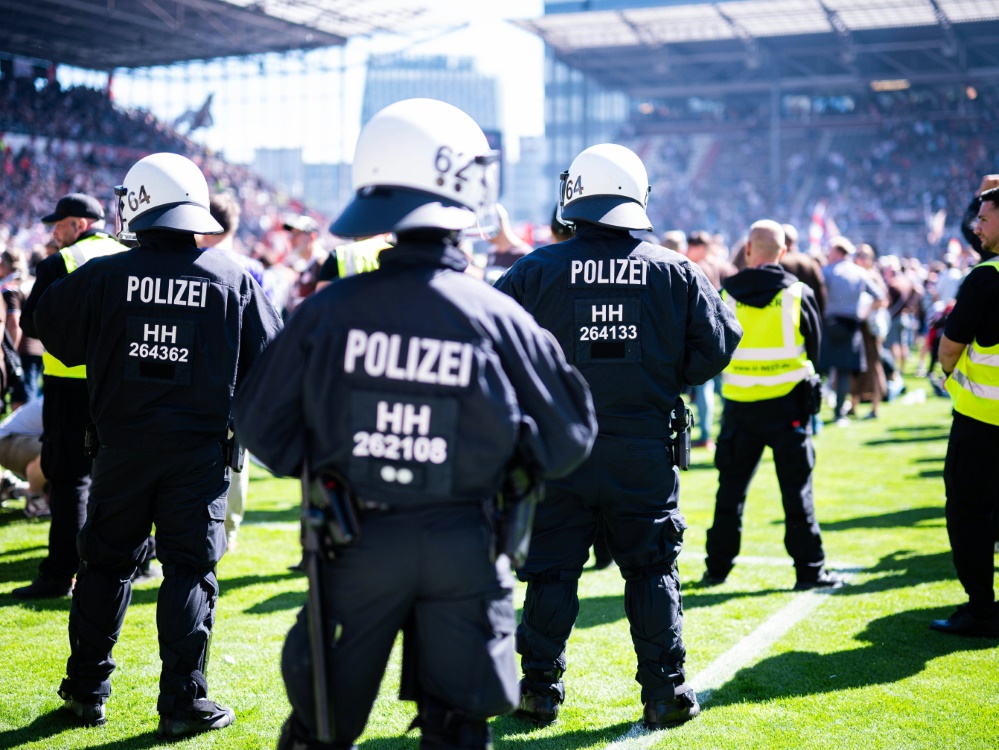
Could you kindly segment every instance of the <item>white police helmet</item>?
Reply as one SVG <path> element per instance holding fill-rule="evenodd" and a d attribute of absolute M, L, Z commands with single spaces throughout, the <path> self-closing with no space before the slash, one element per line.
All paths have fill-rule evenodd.
<path fill-rule="evenodd" d="M 574 159 L 568 171 L 561 174 L 560 199 L 561 219 L 568 222 L 585 221 L 599 225 L 634 230 L 653 230 L 646 211 L 650 188 L 647 172 L 640 158 L 628 148 L 615 144 L 599 144 L 586 149 Z"/>
<path fill-rule="evenodd" d="M 397 102 L 381 110 L 363 127 L 357 143 L 352 168 L 352 181 L 356 196 L 329 228 L 333 234 L 345 237 L 362 237 L 421 228 L 435 228 L 449 231 L 466 230 L 477 226 L 482 233 L 496 229 L 495 209 L 499 184 L 499 153 L 491 150 L 481 129 L 470 116 L 454 106 L 432 99 L 417 98 Z"/>
<path fill-rule="evenodd" d="M 222 233 L 224 228 L 211 216 L 209 208 L 209 193 L 206 180 L 199 167 L 186 157 L 172 153 L 156 153 L 141 159 L 128 171 L 123 184 L 114 188 L 117 204 L 116 236 L 123 241 L 134 240 L 136 232 L 153 229 L 162 229 L 210 235 Z"/>

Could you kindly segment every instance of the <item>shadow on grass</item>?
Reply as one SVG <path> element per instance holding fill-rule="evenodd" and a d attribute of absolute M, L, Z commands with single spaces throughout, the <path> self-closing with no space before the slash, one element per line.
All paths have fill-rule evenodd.
<path fill-rule="evenodd" d="M 580 611 L 575 624 L 575 629 L 583 629 L 605 625 L 625 618 L 624 603 L 624 589 L 622 580 L 621 594 L 580 598 Z M 703 607 L 711 607 L 733 599 L 752 597 L 762 597 L 777 593 L 786 593 L 787 589 L 763 589 L 748 591 L 731 591 L 721 592 L 701 586 L 696 582 L 682 584 L 681 592 L 685 611 Z"/>
<path fill-rule="evenodd" d="M 944 474 L 943 468 L 939 468 L 941 469 L 929 470 L 929 469 L 920 471 L 917 476 L 924 479 L 931 478 L 942 478 Z"/>
<path fill-rule="evenodd" d="M 100 740 L 103 731 L 99 728 L 85 729 L 81 727 L 70 713 L 61 709 L 57 709 L 46 714 L 40 715 L 29 725 L 15 729 L 0 732 L 0 748 L 14 748 L 52 738 L 64 732 L 74 730 L 91 733 L 94 741 Z M 114 748 L 120 749 L 126 747 L 130 750 L 163 747 L 164 742 L 151 732 L 133 737 L 96 744 L 87 744 L 88 750 L 110 750 Z M 60 747 L 54 739 L 48 747 Z"/>
<path fill-rule="evenodd" d="M 938 424 L 927 424 L 923 425 L 895 426 L 888 428 L 888 432 L 895 433 L 909 433 L 918 432 L 939 431 L 942 427 Z M 946 428 L 949 430 L 949 423 Z"/>
<path fill-rule="evenodd" d="M 562 750 L 573 750 L 595 746 L 605 746 L 618 739 L 632 727 L 632 723 L 621 723 L 605 727 L 558 733 L 557 737 L 538 738 L 527 724 L 510 716 L 501 716 L 491 721 L 494 742 L 497 747 L 535 748 L 541 745 Z M 419 732 L 412 732 L 399 737 L 379 738 L 370 739 L 358 744 L 359 750 L 418 750 L 420 743 Z"/>
<path fill-rule="evenodd" d="M 923 525 L 942 525 L 940 524 L 927 524 L 931 521 L 943 521 L 945 516 L 942 503 L 938 506 L 927 506 L 874 515 L 862 516 L 834 522 L 821 522 L 822 531 L 842 531 L 860 528 L 911 528 Z"/>
<path fill-rule="evenodd" d="M 248 510 L 242 523 L 248 525 L 285 522 L 298 523 L 301 518 L 301 505 L 297 503 L 292 506 L 282 509 L 266 509 Z"/>
<path fill-rule="evenodd" d="M 79 726 L 76 722 L 72 720 L 68 712 L 58 709 L 49 713 L 38 716 L 29 725 L 10 730 L 0 731 L 0 747 L 7 748 L 12 748 L 30 743 L 44 740 Z"/>
<path fill-rule="evenodd" d="M 30 519 L 25 516 L 21 508 L 3 508 L 0 512 L 0 527 L 10 526 L 16 524 L 22 524 L 26 525 L 33 524 L 48 524 L 48 519 Z"/>
<path fill-rule="evenodd" d="M 244 613 L 249 614 L 262 615 L 285 610 L 298 610 L 304 605 L 306 598 L 306 591 L 297 591 L 295 592 L 286 592 L 279 594 L 257 603 L 243 610 Z"/>
<path fill-rule="evenodd" d="M 837 595 L 856 595 L 902 588 L 933 581 L 953 580 L 955 576 L 950 551 L 931 554 L 915 554 L 908 550 L 899 550 L 886 555 L 875 565 L 862 571 L 865 575 L 874 574 L 869 581 L 859 584 L 851 584 L 844 587 Z"/>
<path fill-rule="evenodd" d="M 0 551 L 0 558 L 47 550 L 47 545 L 34 545 L 34 546 L 14 548 Z"/>
<path fill-rule="evenodd" d="M 862 445 L 869 446 L 898 445 L 904 443 L 932 442 L 939 441 L 946 442 L 949 438 L 949 431 L 939 431 L 935 434 L 905 435 L 910 430 L 906 430 L 901 433 L 884 438 L 869 440 L 865 441 Z"/>
<path fill-rule="evenodd" d="M 710 709 L 747 702 L 762 703 L 776 699 L 841 691 L 875 685 L 894 683 L 922 672 L 930 660 L 957 652 L 995 648 L 995 641 L 987 639 L 965 638 L 938 633 L 928 630 L 929 621 L 950 614 L 951 607 L 904 611 L 874 620 L 855 639 L 868 645 L 828 654 L 794 651 L 769 657 L 751 667 L 740 670 L 729 682 L 712 692 L 706 701 L 705 708 Z"/>
<path fill-rule="evenodd" d="M 909 550 L 898 550 L 882 557 L 877 564 L 861 572 L 870 579 L 862 583 L 847 585 L 836 593 L 840 596 L 859 595 L 909 587 L 928 582 L 955 579 L 951 553 L 917 554 Z M 778 593 L 786 593 L 789 588 L 767 588 L 754 590 L 720 591 L 696 581 L 682 583 L 683 606 L 685 610 L 714 606 L 733 599 L 752 597 L 763 597 Z M 581 598 L 579 615 L 575 627 L 580 629 L 599 626 L 625 618 L 622 581 L 622 594 Z M 918 517 L 936 518 L 943 512 L 930 508 L 912 510 Z M 913 524 L 917 519 L 910 519 Z"/>
<path fill-rule="evenodd" d="M 292 580 L 301 577 L 289 571 L 268 575 L 252 575 L 220 579 L 220 597 L 224 597 L 237 589 L 249 586 Z M 42 611 L 69 611 L 70 597 L 24 601 L 15 598 L 11 595 L 0 595 L 0 608 L 15 606 L 21 606 Z M 133 586 L 130 606 L 156 603 L 159 589 L 158 583 Z M 301 606 L 301 600 L 305 594 L 291 592 L 288 597 L 298 597 L 298 604 L 278 605 L 269 605 L 276 599 L 281 599 L 286 595 L 279 595 L 267 601 L 256 604 L 250 611 L 263 607 L 258 613 L 270 612 L 281 609 Z M 31 571 L 37 571 L 37 560 L 33 567 L 29 566 Z M 14 565 L 29 564 L 25 561 Z M 0 580 L 12 580 L 1 576 Z M 0 563 L 0 571 L 5 564 Z M 0 743 L 0 748 L 6 747 Z"/>
<path fill-rule="evenodd" d="M 569 750 L 597 746 L 605 746 L 618 739 L 633 726 L 631 722 L 624 722 L 604 727 L 578 730 L 558 733 L 557 737 L 541 740 L 536 737 L 528 724 L 511 716 L 500 716 L 491 723 L 497 746 L 510 747 L 535 748 L 541 743 L 564 750 Z"/>
<path fill-rule="evenodd" d="M 36 578 L 39 572 L 38 567 L 43 557 L 33 556 L 15 560 L 0 560 L 0 582 L 20 582 L 29 583 Z M 26 548 L 8 551 L 4 554 L 11 555 L 34 551 L 46 551 L 46 547 Z"/>

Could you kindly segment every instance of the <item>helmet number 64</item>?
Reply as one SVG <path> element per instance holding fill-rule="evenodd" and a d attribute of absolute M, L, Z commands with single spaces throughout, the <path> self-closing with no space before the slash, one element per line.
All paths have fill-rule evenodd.
<path fill-rule="evenodd" d="M 151 203 L 151 198 L 147 192 L 145 186 L 142 184 L 137 198 L 134 191 L 129 192 L 127 197 L 129 208 L 133 211 L 137 211 L 140 203 Z"/>
<path fill-rule="evenodd" d="M 572 200 L 573 196 L 577 193 L 581 195 L 583 194 L 582 176 L 581 175 L 574 181 L 571 179 L 567 179 L 565 183 L 564 194 L 564 201 L 567 202 Z"/>

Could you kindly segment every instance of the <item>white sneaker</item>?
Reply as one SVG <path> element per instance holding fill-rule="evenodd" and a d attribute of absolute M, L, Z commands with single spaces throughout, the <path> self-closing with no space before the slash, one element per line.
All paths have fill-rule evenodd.
<path fill-rule="evenodd" d="M 835 425 L 839 427 L 849 427 L 851 423 L 848 417 L 843 416 L 839 418 L 835 421 Z"/>
<path fill-rule="evenodd" d="M 27 493 L 25 496 L 25 502 L 24 513 L 26 517 L 31 518 L 43 519 L 51 517 L 47 497 L 41 493 Z"/>
<path fill-rule="evenodd" d="M 5 470 L 0 477 L 0 500 L 4 501 L 23 497 L 27 494 L 28 488 L 28 483 L 18 477 L 8 470 Z"/>

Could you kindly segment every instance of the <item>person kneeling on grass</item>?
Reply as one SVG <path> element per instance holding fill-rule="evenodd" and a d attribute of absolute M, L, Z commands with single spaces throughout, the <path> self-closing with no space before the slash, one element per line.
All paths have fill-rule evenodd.
<path fill-rule="evenodd" d="M 24 514 L 30 518 L 49 518 L 48 504 L 44 491 L 46 480 L 40 466 L 43 400 L 39 398 L 28 402 L 11 413 L 0 424 L 0 466 L 5 470 L 0 478 L 0 501 L 23 497 L 25 500 Z"/>

